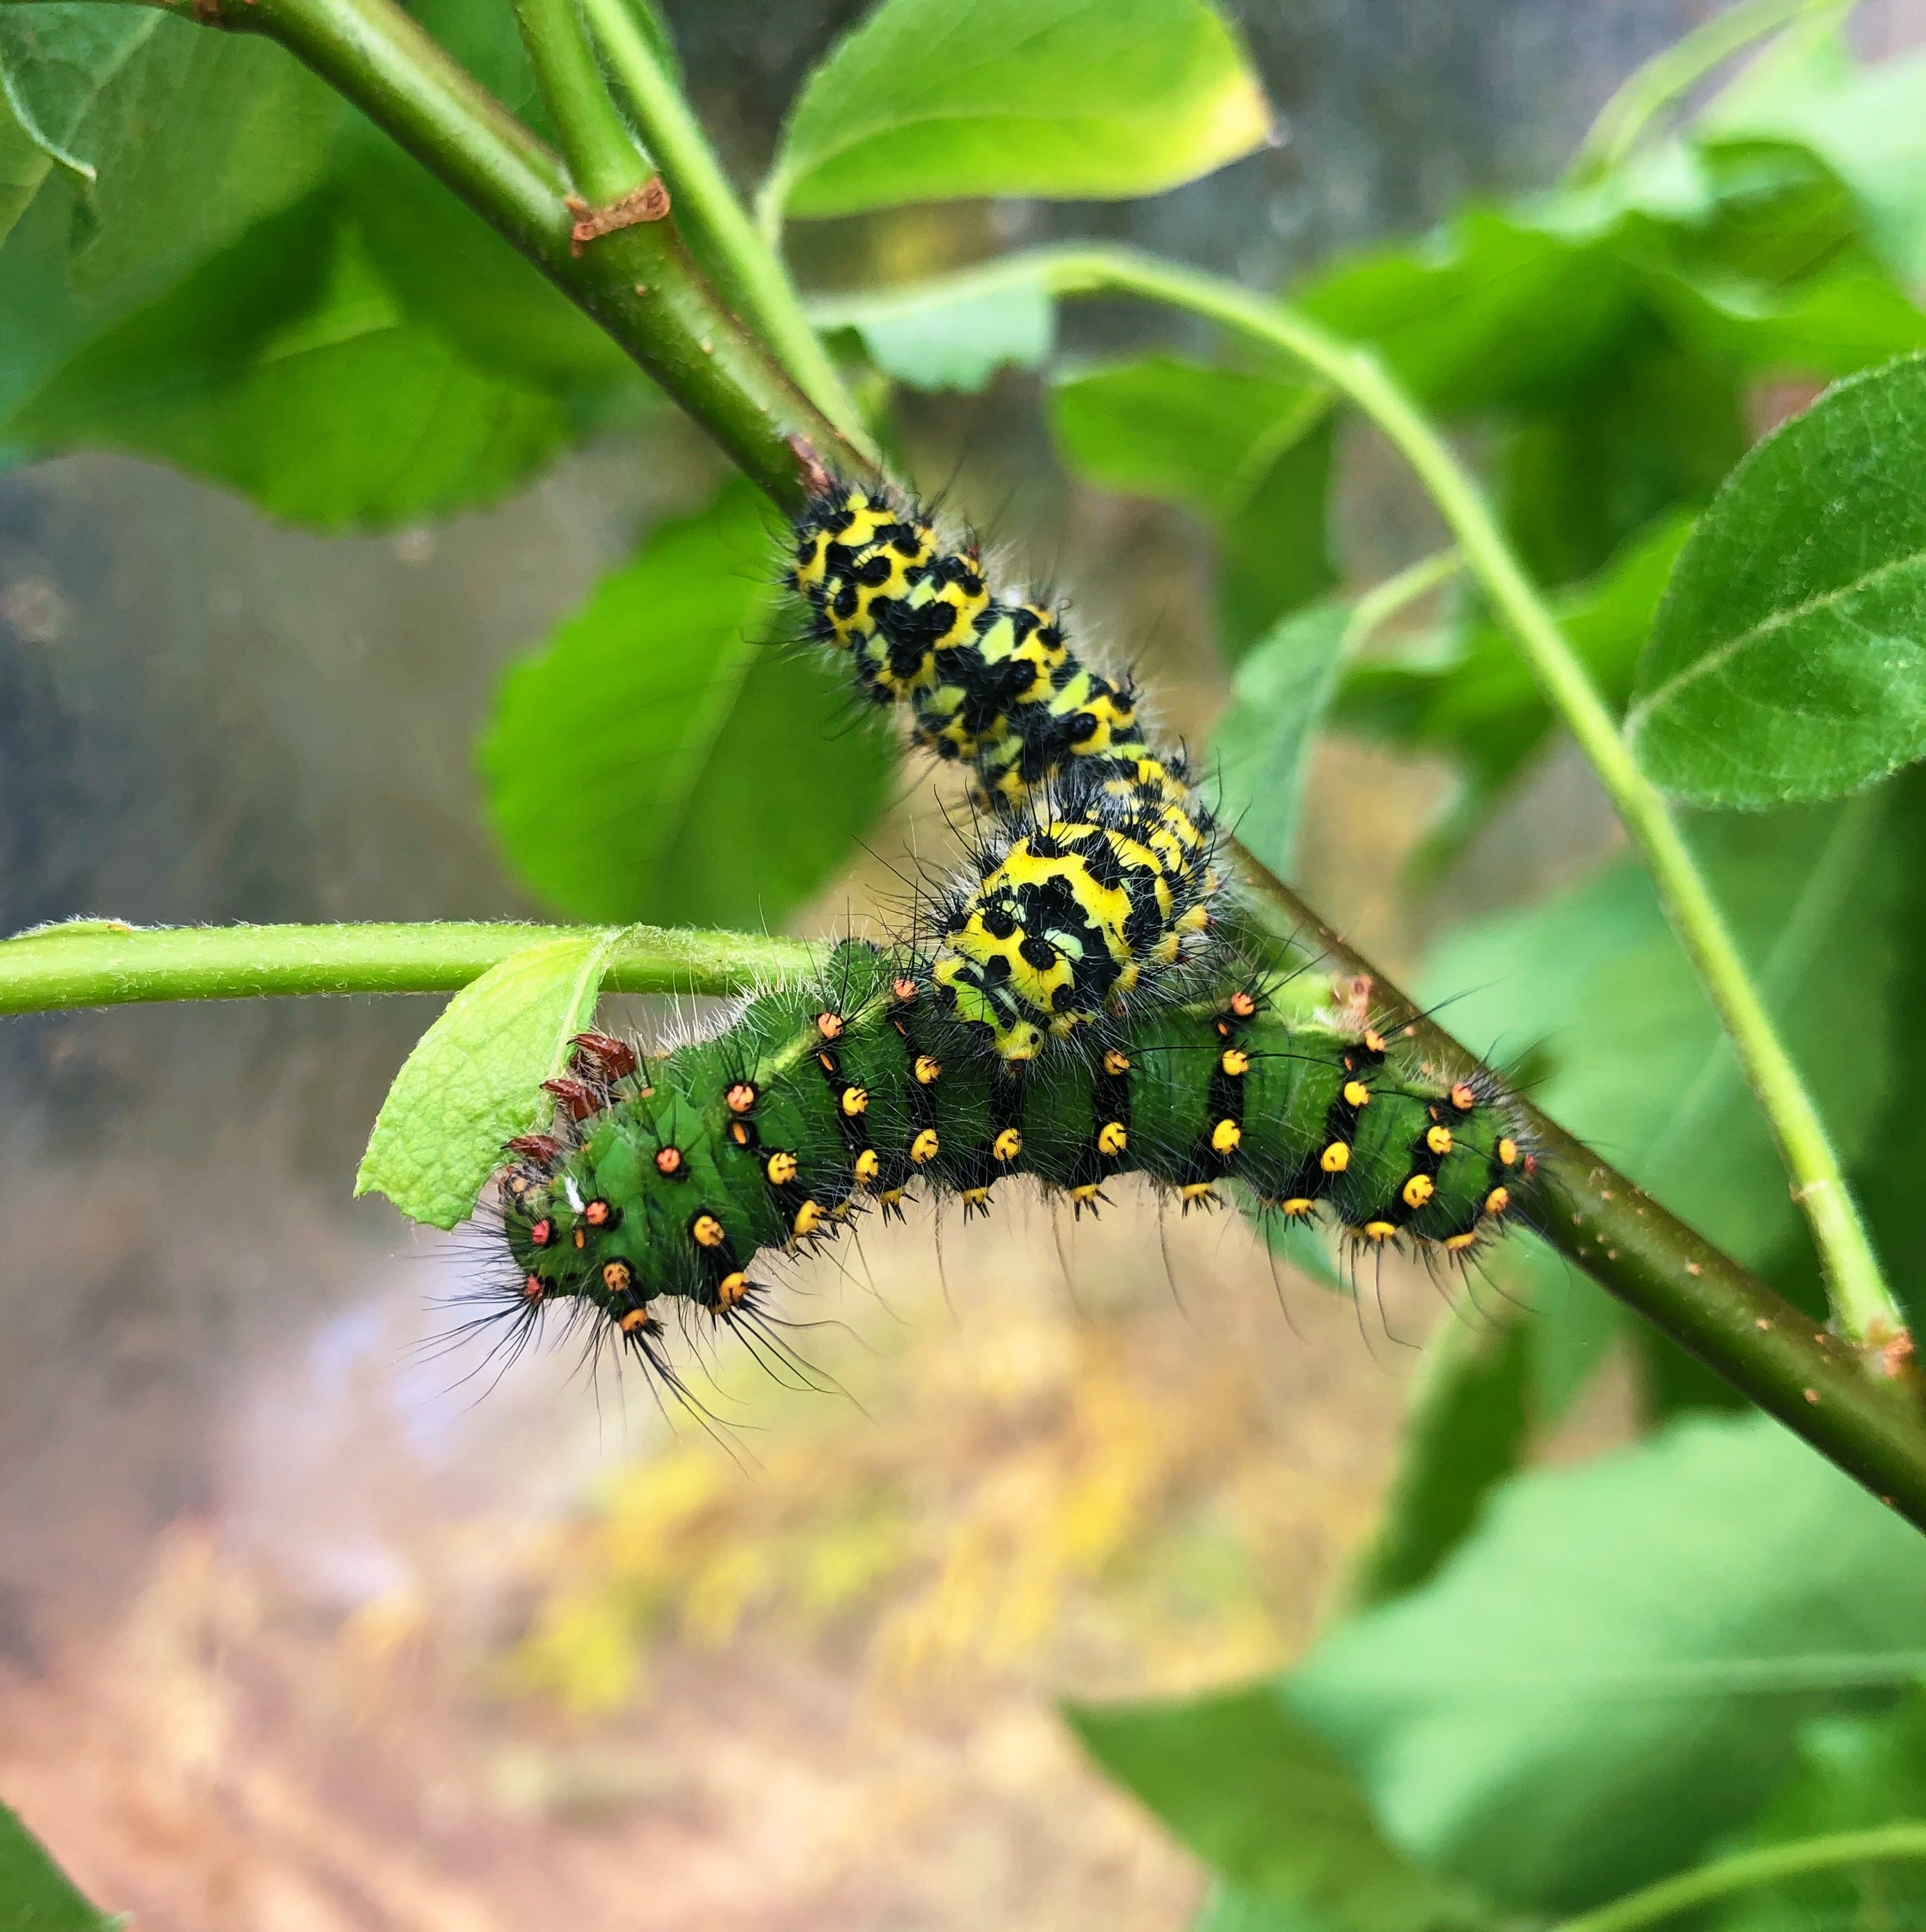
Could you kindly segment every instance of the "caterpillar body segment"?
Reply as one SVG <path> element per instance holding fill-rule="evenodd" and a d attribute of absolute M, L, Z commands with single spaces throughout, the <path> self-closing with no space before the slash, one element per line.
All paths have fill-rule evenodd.
<path fill-rule="evenodd" d="M 1009 1061 L 1034 1060 L 1050 1045 L 1163 995 L 1180 970 L 1209 956 L 1215 904 L 1221 889 L 1214 823 L 1194 796 L 1167 782 L 1115 778 L 1042 789 L 1024 812 L 993 824 L 958 884 L 934 905 L 919 940 L 931 956 L 933 986 L 945 1009 L 973 1029 L 998 1056 Z"/>
<path fill-rule="evenodd" d="M 1293 1218 L 1327 1216 L 1364 1244 L 1402 1243 L 1460 1254 L 1498 1231 L 1520 1206 L 1528 1170 L 1502 1100 L 1431 1080 L 1370 1036 L 1285 1020 L 1234 976 L 1080 1036 L 1075 1047 L 1027 1062 L 988 1055 L 937 997 L 928 975 L 907 957 L 854 942 L 837 948 L 820 981 L 758 994 L 721 1034 L 592 1083 L 593 1110 L 560 1107 L 555 1126 L 502 1177 L 503 1219 L 524 1302 L 585 1301 L 627 1335 L 655 1333 L 650 1304 L 680 1300 L 728 1318 L 756 1293 L 762 1256 L 814 1246 L 866 1207 L 897 1208 L 912 1190 L 984 1208 L 998 1184 L 1024 1177 L 1094 1209 L 1108 1183 L 1135 1172 L 1197 1202 L 1232 1183 L 1262 1207 Z"/>
<path fill-rule="evenodd" d="M 1070 649 L 1060 614 L 1037 602 L 993 596 L 976 545 L 944 548 L 932 518 L 919 506 L 880 489 L 835 482 L 811 501 L 796 525 L 790 584 L 809 608 L 814 635 L 831 648 L 850 653 L 857 686 L 873 700 L 908 706 L 914 741 L 938 756 L 969 765 L 981 801 L 994 811 L 1021 808 L 1036 788 L 1082 760 L 1108 775 L 1132 778 L 1158 762 L 1138 727 L 1133 691 L 1083 664 Z"/>

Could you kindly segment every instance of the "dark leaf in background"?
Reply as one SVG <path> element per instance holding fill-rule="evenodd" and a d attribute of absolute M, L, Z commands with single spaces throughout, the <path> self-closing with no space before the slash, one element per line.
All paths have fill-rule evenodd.
<path fill-rule="evenodd" d="M 1322 391 L 1299 380 L 1212 368 L 1163 355 L 1060 375 L 1051 390 L 1050 416 L 1059 447 L 1073 473 L 1103 489 L 1178 504 L 1202 516 L 1218 534 L 1220 632 L 1226 653 L 1233 662 L 1274 622 L 1328 589 L 1336 579 L 1329 554 L 1326 511 L 1331 454 L 1328 399 Z"/>
<path fill-rule="evenodd" d="M 1912 357 L 1841 383 L 1753 450 L 1720 491 L 1678 560 L 1640 664 L 1626 732 L 1644 767 L 1667 790 L 1700 804 L 1750 808 L 1846 794 L 1926 753 L 1926 357 Z"/>
<path fill-rule="evenodd" d="M 1413 1932 L 1479 1923 L 1484 1916 L 1468 1893 L 1423 1870 L 1385 1841 L 1354 1778 L 1324 1742 L 1267 1686 L 1192 1701 L 1131 1707 L 1072 1708 L 1069 1717 L 1090 1754 L 1216 1871 L 1264 1906 L 1288 1908 L 1295 1916 L 1284 1922 L 1326 1932 Z"/>
<path fill-rule="evenodd" d="M 480 754 L 490 816 L 517 872 L 541 897 L 570 916 L 595 920 L 774 926 L 850 857 L 855 839 L 885 803 L 893 760 L 890 748 L 818 652 L 782 639 L 765 507 L 750 486 L 735 481 L 704 512 L 652 530 L 633 562 L 605 579 L 584 607 L 560 624 L 542 650 L 512 668 L 502 682 Z"/>
<path fill-rule="evenodd" d="M 344 185 L 370 254 L 384 278 L 394 288 L 412 319 L 431 325 L 466 359 L 507 381 L 568 395 L 631 388 L 638 398 L 652 392 L 638 369 L 608 337 L 520 255 L 428 172 L 370 130 L 356 146 L 342 172 Z"/>
<path fill-rule="evenodd" d="M 1630 332 L 1613 354 L 1552 401 L 1532 412 L 1502 439 L 1496 465 L 1504 520 L 1528 572 L 1541 586 L 1564 586 L 1600 571 L 1635 535 L 1682 506 L 1698 508 L 1744 452 L 1748 439 L 1737 388 L 1721 371 L 1687 358 L 1647 326 Z"/>
<path fill-rule="evenodd" d="M 1834 21 L 1785 39 L 1710 105 L 1700 123 L 1707 136 L 1726 140 L 1772 140 L 1796 145 L 1816 157 L 1859 203 L 1868 236 L 1897 278 L 1911 286 L 1926 278 L 1926 57 L 1915 51 L 1863 68 L 1852 58 Z"/>
<path fill-rule="evenodd" d="M 1799 1734 L 1797 1768 L 1750 1826 L 1724 1849 L 1733 1852 L 1904 1821 L 1926 1821 L 1926 1694 L 1916 1685 L 1892 1712 L 1879 1718 L 1836 1715 L 1815 1720 Z M 1716 1917 L 1721 1932 L 1807 1932 L 1820 1925 L 1868 1928 L 1914 1925 L 1926 1918 L 1926 1862 L 1916 1858 L 1844 1867 L 1778 1882 L 1729 1902 Z"/>
<path fill-rule="evenodd" d="M 325 530 L 378 528 L 445 514 L 502 496 L 550 459 L 569 440 L 571 418 L 552 396 L 488 376 L 410 319 L 371 266 L 356 233 L 314 203 L 268 221 L 202 267 L 170 295 L 110 329 L 65 365 L 0 431 L 0 438 L 46 453 L 88 446 L 142 454 L 239 490 L 268 513 Z"/>
<path fill-rule="evenodd" d="M 1799 1727 L 1845 1688 L 1902 1683 L 1926 1642 L 1926 1544 L 1915 1531 L 1768 1418 L 1682 1421 L 1638 1448 L 1516 1478 L 1497 1494 L 1483 1523 L 1430 1585 L 1333 1632 L 1288 1679 L 1288 1699 L 1352 1766 L 1388 1834 L 1410 1856 L 1451 1869 L 1519 1910 L 1555 1913 L 1582 1910 L 1687 1865 L 1750 1816 L 1792 1766 Z"/>
<path fill-rule="evenodd" d="M 806 82 L 792 108 L 764 195 L 778 208 L 800 217 L 838 214 L 922 201 L 996 194 L 1098 199 L 1152 194 L 1207 173 L 1274 139 L 1270 107 L 1244 50 L 1226 19 L 1202 0 L 980 0 L 964 13 L 944 0 L 886 0 L 835 47 Z"/>
<path fill-rule="evenodd" d="M 86 1902 L 12 1811 L 0 1805 L 0 1925 L 8 1932 L 107 1932 L 108 1927 L 126 1922 L 110 1918 Z"/>
<path fill-rule="evenodd" d="M 1599 237 L 1536 222 L 1529 210 L 1472 209 L 1420 243 L 1373 252 L 1336 265 L 1292 292 L 1293 303 L 1340 333 L 1374 343 L 1400 378 L 1428 405 L 1448 413 L 1477 412 L 1522 397 L 1557 392 L 1580 380 L 1606 356 L 1636 314 L 1630 278 Z"/>

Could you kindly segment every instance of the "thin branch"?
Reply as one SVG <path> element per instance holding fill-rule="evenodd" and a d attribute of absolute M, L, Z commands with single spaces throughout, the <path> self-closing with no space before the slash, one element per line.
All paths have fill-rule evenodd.
<path fill-rule="evenodd" d="M 1096 245 L 1032 251 L 928 286 L 949 299 L 1040 283 L 1058 296 L 1131 294 L 1202 316 L 1294 356 L 1374 421 L 1418 474 L 1454 536 L 1460 554 L 1502 619 L 1549 702 L 1586 755 L 1652 872 L 1670 917 L 1721 1020 L 1774 1136 L 1823 1265 L 1834 1314 L 1844 1332 L 1877 1348 L 1906 1331 L 1905 1316 L 1888 1288 L 1825 1124 L 1752 978 L 1728 926 L 1664 798 L 1637 766 L 1590 676 L 1512 553 L 1478 486 L 1438 431 L 1372 351 L 1336 337 L 1288 307 L 1219 278 L 1123 249 Z"/>
<path fill-rule="evenodd" d="M 663 64 L 658 50 L 638 24 L 628 0 L 582 0 L 584 9 L 617 83 L 633 111 L 649 152 L 667 182 L 692 251 L 742 318 L 758 328 L 797 383 L 855 446 L 873 454 L 860 415 L 818 336 L 807 320 L 784 264 L 752 223 L 686 98 Z"/>
<path fill-rule="evenodd" d="M 532 70 L 560 138 L 569 172 L 582 196 L 596 208 L 614 206 L 644 184 L 650 170 L 607 92 L 575 0 L 514 0 L 518 22 Z"/>
<path fill-rule="evenodd" d="M 436 923 L 140 928 L 110 920 L 82 920 L 40 928 L 0 944 L 0 1015 L 151 1002 L 281 995 L 452 992 L 520 951 L 574 928 L 524 923 Z M 617 946 L 606 983 L 611 992 L 723 994 L 808 971 L 817 955 L 800 942 L 731 933 L 635 927 Z"/>
<path fill-rule="evenodd" d="M 1568 167 L 1568 178 L 1580 184 L 1597 179 L 1624 160 L 1653 121 L 1718 68 L 1766 37 L 1804 17 L 1833 14 L 1842 19 L 1852 10 L 1856 0 L 1738 0 L 1648 58 L 1633 72 L 1610 97 L 1588 130 Z"/>
<path fill-rule="evenodd" d="M 1345 630 L 1344 646 L 1347 654 L 1362 648 L 1384 625 L 1412 604 L 1439 588 L 1464 567 L 1464 560 L 1456 548 L 1448 548 L 1420 559 L 1364 592 L 1355 602 Z"/>
<path fill-rule="evenodd" d="M 1783 1880 L 1855 1866 L 1926 1857 L 1926 1822 L 1908 1821 L 1860 1830 L 1824 1834 L 1736 1853 L 1664 1880 L 1557 1925 L 1552 1932 L 1629 1932 L 1713 1900 Z"/>
<path fill-rule="evenodd" d="M 277 40 L 365 114 L 492 226 L 592 319 L 718 442 L 736 466 L 782 506 L 799 508 L 803 498 L 790 438 L 807 437 L 830 464 L 860 473 L 868 460 L 792 383 L 755 337 L 727 310 L 689 256 L 673 218 L 626 226 L 574 250 L 568 178 L 558 158 L 466 73 L 393 0 L 140 0 L 206 26 L 258 33 Z M 45 5 L 48 0 L 0 0 L 0 5 Z"/>

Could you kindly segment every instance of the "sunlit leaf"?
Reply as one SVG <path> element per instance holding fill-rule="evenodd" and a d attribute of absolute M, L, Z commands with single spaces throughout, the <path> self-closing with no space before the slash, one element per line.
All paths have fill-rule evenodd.
<path fill-rule="evenodd" d="M 988 0 L 963 10 L 943 0 L 886 0 L 831 52 L 806 85 L 787 124 L 765 196 L 796 216 L 824 216 L 921 201 L 989 195 L 1108 198 L 1152 194 L 1208 172 L 1273 140 L 1272 118 L 1260 84 L 1232 27 L 1205 0 Z"/>

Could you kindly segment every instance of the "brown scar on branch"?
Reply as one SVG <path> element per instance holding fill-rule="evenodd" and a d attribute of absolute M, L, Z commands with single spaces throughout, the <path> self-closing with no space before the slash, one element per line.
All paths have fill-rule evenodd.
<path fill-rule="evenodd" d="M 648 181 L 617 201 L 601 208 L 593 208 L 580 197 L 572 194 L 564 197 L 566 207 L 574 219 L 571 236 L 571 254 L 580 256 L 588 243 L 625 228 L 662 220 L 670 212 L 670 194 L 658 175 L 652 175 Z"/>
<path fill-rule="evenodd" d="M 786 440 L 796 458 L 800 479 L 807 494 L 812 497 L 828 495 L 832 488 L 831 476 L 810 440 L 800 434 L 793 434 Z"/>

